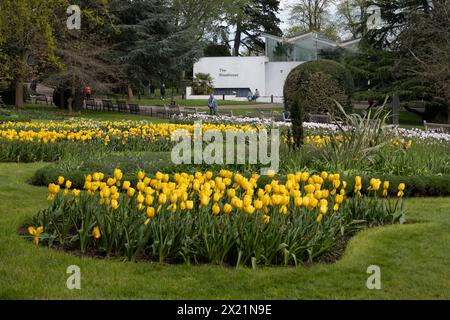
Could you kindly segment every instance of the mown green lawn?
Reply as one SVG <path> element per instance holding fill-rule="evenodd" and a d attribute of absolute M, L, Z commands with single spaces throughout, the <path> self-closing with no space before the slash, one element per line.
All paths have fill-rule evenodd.
<path fill-rule="evenodd" d="M 83 110 L 73 115 L 67 115 L 60 109 L 54 106 L 42 105 L 34 105 L 28 104 L 24 112 L 25 114 L 29 111 L 32 118 L 36 121 L 48 119 L 53 120 L 67 119 L 72 117 L 107 121 L 140 120 L 144 120 L 159 123 L 169 122 L 168 119 L 157 118 L 144 115 L 135 115 L 127 113 L 111 112 L 103 112 L 88 110 Z M 269 104 L 260 104 L 252 102 L 244 102 L 240 104 L 232 101 L 219 101 L 219 114 L 228 114 L 231 110 L 235 116 L 246 117 L 261 117 L 260 111 L 264 111 L 267 115 L 271 111 L 280 113 L 283 109 L 283 105 Z M 400 126 L 404 128 L 419 128 L 423 129 L 423 125 L 419 116 L 408 112 L 401 112 L 400 117 Z M 197 100 L 183 100 L 177 102 L 179 105 L 199 107 L 199 111 L 208 113 L 207 101 Z M 160 100 L 143 100 L 138 102 L 141 105 L 163 106 L 164 102 Z M 362 113 L 364 109 L 354 110 L 358 113 Z"/>
<path fill-rule="evenodd" d="M 167 119 L 158 118 L 142 115 L 137 115 L 128 113 L 110 112 L 102 112 L 90 110 L 82 110 L 78 112 L 73 115 L 66 115 L 64 111 L 54 106 L 38 105 L 26 105 L 25 111 L 38 112 L 38 114 L 32 113 L 33 121 L 38 121 L 48 119 L 52 119 L 57 116 L 58 119 L 81 118 L 86 119 L 90 119 L 102 121 L 125 121 L 130 120 L 137 121 L 144 120 L 159 123 L 167 122 Z"/>
<path fill-rule="evenodd" d="M 222 96 L 215 96 L 218 101 L 219 105 L 226 106 L 244 106 L 261 105 L 266 103 L 258 102 L 243 101 L 229 100 L 222 100 Z M 171 101 L 170 95 L 165 100 L 157 99 L 146 99 L 136 100 L 135 102 L 145 106 L 164 106 L 170 105 Z M 176 97 L 175 101 L 177 105 L 184 106 L 208 106 L 208 100 L 204 99 L 184 100 Z"/>
<path fill-rule="evenodd" d="M 418 299 L 427 298 L 450 299 L 450 198 L 432 199 L 407 199 L 409 218 L 414 224 L 390 226 L 365 231 L 353 238 L 342 260 L 333 265 L 317 265 L 311 268 L 262 268 L 255 270 L 244 268 L 239 269 L 210 266 L 177 266 L 143 263 L 132 263 L 115 260 L 103 260 L 77 257 L 45 248 L 36 248 L 32 243 L 21 238 L 17 234 L 18 228 L 41 208 L 46 208 L 46 189 L 30 186 L 26 182 L 42 164 L 0 164 L 0 299 L 359 299 Z M 381 266 L 382 278 L 382 291 L 373 291 L 366 289 L 367 269 L 369 265 Z M 66 268 L 71 265 L 78 265 L 81 269 L 81 290 L 70 291 L 66 287 Z"/>

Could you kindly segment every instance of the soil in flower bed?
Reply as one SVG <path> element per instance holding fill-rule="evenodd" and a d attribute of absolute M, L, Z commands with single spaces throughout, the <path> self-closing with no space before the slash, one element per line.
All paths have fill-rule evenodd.
<path fill-rule="evenodd" d="M 301 262 L 298 264 L 307 268 L 311 268 L 316 265 L 319 264 L 329 265 L 338 262 L 343 256 L 352 237 L 346 236 L 336 241 L 335 246 L 327 253 L 320 257 L 317 261 L 312 262 Z M 112 254 L 109 256 L 103 255 L 93 248 L 88 248 L 86 252 L 83 253 L 79 248 L 79 244 L 75 243 L 71 244 L 63 244 L 56 243 L 48 248 L 70 254 L 77 257 L 82 257 L 100 259 L 125 259 L 125 256 Z M 164 263 L 160 263 L 158 260 L 153 258 L 151 254 L 147 253 L 141 253 L 135 258 L 135 262 L 142 263 L 158 263 L 164 265 L 178 265 L 183 263 L 172 259 L 167 259 Z M 29 236 L 28 227 L 20 227 L 18 231 L 19 236 Z M 197 261 L 189 263 L 197 266 L 204 265 L 211 265 L 205 261 Z M 225 262 L 220 266 L 228 268 L 234 268 L 235 264 Z M 295 267 L 292 263 L 288 267 Z M 414 222 L 408 221 L 407 224 L 410 224 Z M 281 266 L 273 266 L 276 267 L 283 267 Z"/>

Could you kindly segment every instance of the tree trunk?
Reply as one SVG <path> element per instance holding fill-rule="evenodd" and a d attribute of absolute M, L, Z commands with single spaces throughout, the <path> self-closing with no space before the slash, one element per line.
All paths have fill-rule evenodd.
<path fill-rule="evenodd" d="M 17 80 L 15 87 L 15 105 L 17 109 L 23 109 L 24 107 L 24 94 L 23 81 L 21 80 Z"/>
<path fill-rule="evenodd" d="M 238 55 L 239 57 L 241 41 L 242 33 L 242 29 L 241 22 L 238 22 L 236 26 L 236 29 L 234 43 L 234 53 L 233 55 L 237 57 Z"/>
<path fill-rule="evenodd" d="M 75 91 L 75 86 L 73 83 L 71 90 L 71 98 L 72 98 L 70 102 L 68 104 L 68 113 L 71 114 L 73 113 L 73 105 L 75 101 L 76 89 Z"/>
<path fill-rule="evenodd" d="M 131 85 L 128 85 L 127 90 L 127 97 L 128 101 L 132 101 L 134 100 L 133 91 Z"/>

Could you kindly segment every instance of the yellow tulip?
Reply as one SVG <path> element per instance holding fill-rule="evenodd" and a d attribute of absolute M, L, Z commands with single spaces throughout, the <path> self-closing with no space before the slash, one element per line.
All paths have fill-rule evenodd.
<path fill-rule="evenodd" d="M 255 212 L 255 208 L 251 205 L 247 205 L 249 206 L 244 206 L 243 211 L 244 209 L 244 212 L 250 215 L 251 215 Z"/>
<path fill-rule="evenodd" d="M 221 212 L 220 206 L 216 203 L 215 203 L 212 208 L 212 210 L 213 214 L 217 216 L 218 214 L 219 216 L 220 210 Z"/>
<path fill-rule="evenodd" d="M 112 199 L 110 204 L 111 208 L 115 210 L 118 209 L 119 205 L 119 203 L 116 199 Z"/>
<path fill-rule="evenodd" d="M 148 207 L 146 213 L 148 218 L 153 218 L 155 215 L 155 208 L 153 207 Z"/>
<path fill-rule="evenodd" d="M 283 199 L 282 196 L 274 194 L 271 198 L 272 203 L 276 206 L 280 205 Z"/>
<path fill-rule="evenodd" d="M 109 185 L 110 187 L 115 185 L 116 184 L 116 180 L 112 178 L 108 178 L 107 183 L 108 187 Z"/>
<path fill-rule="evenodd" d="M 315 192 L 315 186 L 311 184 L 309 184 L 305 186 L 304 189 L 306 193 L 311 194 Z"/>
<path fill-rule="evenodd" d="M 225 214 L 230 214 L 232 212 L 233 208 L 230 204 L 226 203 L 228 204 L 225 204 L 223 209 Z"/>
<path fill-rule="evenodd" d="M 33 242 L 36 246 L 39 245 L 39 237 L 43 232 L 44 231 L 42 226 L 39 227 L 35 229 L 34 227 L 30 226 L 28 229 L 29 234 L 33 236 Z"/>
<path fill-rule="evenodd" d="M 227 192 L 228 197 L 230 198 L 234 198 L 236 195 L 236 190 L 234 189 L 229 189 Z"/>
<path fill-rule="evenodd" d="M 221 194 L 216 192 L 213 197 L 214 202 L 219 202 L 222 196 Z"/>
<path fill-rule="evenodd" d="M 80 193 L 80 191 L 76 189 L 75 188 L 72 192 L 72 196 L 76 198 L 79 197 Z"/>
<path fill-rule="evenodd" d="M 335 203 L 340 204 L 342 204 L 344 200 L 344 199 L 343 195 L 336 195 L 335 199 Z"/>
<path fill-rule="evenodd" d="M 134 196 L 136 191 L 135 189 L 130 187 L 127 191 L 127 194 L 130 198 Z"/>
<path fill-rule="evenodd" d="M 98 226 L 96 226 L 92 231 L 92 236 L 95 237 L 93 238 L 97 240 L 101 237 L 101 233 L 100 230 Z"/>
<path fill-rule="evenodd" d="M 238 209 L 242 209 L 243 205 L 243 201 L 240 199 L 236 197 L 232 199 L 232 204 Z"/>
<path fill-rule="evenodd" d="M 127 181 L 125 181 L 122 186 L 123 190 L 128 190 L 131 186 L 131 182 Z"/>
<path fill-rule="evenodd" d="M 335 180 L 334 179 L 333 184 L 334 189 L 338 189 L 339 188 L 341 184 L 340 180 Z"/>
<path fill-rule="evenodd" d="M 167 201 L 167 196 L 163 193 L 159 195 L 158 199 L 158 203 L 162 205 L 166 203 Z"/>
<path fill-rule="evenodd" d="M 262 209 L 263 205 L 263 202 L 260 200 L 254 200 L 253 205 L 254 206 L 256 210 L 258 210 Z"/>
<path fill-rule="evenodd" d="M 200 198 L 200 202 L 202 206 L 206 207 L 208 206 L 210 201 L 210 197 L 209 197 L 206 195 L 202 195 Z"/>
<path fill-rule="evenodd" d="M 139 193 L 136 199 L 137 203 L 139 204 L 143 204 L 145 200 L 145 197 L 141 194 L 143 193 Z"/>
<path fill-rule="evenodd" d="M 114 176 L 115 180 L 119 181 L 123 178 L 123 174 L 121 170 L 119 169 L 115 169 L 114 172 Z"/>
<path fill-rule="evenodd" d="M 302 206 L 307 207 L 308 207 L 310 202 L 310 198 L 308 197 L 303 197 L 302 200 Z"/>
<path fill-rule="evenodd" d="M 138 191 L 143 192 L 145 188 L 145 184 L 142 182 L 138 182 L 136 186 Z"/>
<path fill-rule="evenodd" d="M 245 208 L 245 206 L 250 206 L 252 203 L 253 202 L 251 197 L 247 196 L 245 196 L 243 200 L 243 204 Z"/>
<path fill-rule="evenodd" d="M 145 178 L 145 173 L 141 171 L 139 171 L 137 175 L 138 180 L 141 181 Z"/>
<path fill-rule="evenodd" d="M 309 206 L 313 208 L 317 207 L 319 203 L 319 201 L 315 198 L 310 198 L 309 201 Z"/>
<path fill-rule="evenodd" d="M 154 197 L 149 195 L 148 194 L 145 198 L 145 204 L 148 206 L 152 205 L 154 201 Z"/>

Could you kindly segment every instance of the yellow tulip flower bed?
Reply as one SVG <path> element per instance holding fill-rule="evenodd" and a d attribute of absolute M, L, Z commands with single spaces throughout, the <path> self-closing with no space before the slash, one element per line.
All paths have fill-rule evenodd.
<path fill-rule="evenodd" d="M 65 122 L 9 122 L 0 124 L 0 161 L 20 161 L 24 162 L 43 161 L 54 161 L 61 158 L 66 154 L 75 153 L 82 148 L 86 151 L 104 149 L 114 151 L 169 151 L 172 146 L 171 139 L 173 133 L 177 130 L 184 130 L 190 134 L 194 133 L 194 125 L 164 123 L 166 124 L 157 124 L 146 122 L 120 121 L 114 122 L 85 120 Z M 253 126 L 245 125 L 203 124 L 202 130 L 207 131 L 211 130 L 223 132 L 240 130 L 244 131 L 255 130 Z"/>
<path fill-rule="evenodd" d="M 388 182 L 373 178 L 368 186 L 363 186 L 361 178 L 356 177 L 354 190 L 347 190 L 348 184 L 337 174 L 323 173 L 319 175 L 312 175 L 306 172 L 292 173 L 281 179 L 262 177 L 256 174 L 248 177 L 222 169 L 216 176 L 211 172 L 181 173 L 171 176 L 158 172 L 153 176 L 148 176 L 143 172 L 138 173 L 135 185 L 123 180 L 124 174 L 117 168 L 110 178 L 99 172 L 86 176 L 83 190 L 73 189 L 71 181 L 62 176 L 48 187 L 50 207 L 39 213 L 28 228 L 29 236 L 36 245 L 58 246 L 70 250 L 79 250 L 103 256 L 119 256 L 130 260 L 139 259 L 163 262 L 208 263 L 227 265 L 293 265 L 316 261 L 325 255 L 333 254 L 338 244 L 362 228 L 404 221 L 402 201 L 405 184 L 398 185 L 398 197 L 388 198 L 388 192 L 392 186 Z M 360 195 L 363 188 L 367 189 L 371 196 Z"/>
<path fill-rule="evenodd" d="M 186 124 L 160 123 L 137 122 L 127 121 L 117 122 L 95 121 L 59 122 L 37 123 L 32 122 L 20 123 L 11 122 L 0 124 L 0 138 L 12 141 L 27 142 L 56 143 L 61 141 L 82 142 L 87 142 L 95 140 L 99 140 L 104 143 L 109 143 L 114 139 L 120 140 L 124 143 L 131 139 L 139 139 L 152 142 L 159 141 L 160 139 L 169 140 L 174 132 L 178 130 L 185 130 L 193 135 L 194 129 L 194 125 Z M 202 124 L 202 132 L 211 130 L 223 132 L 240 130 L 245 132 L 250 131 L 254 131 L 257 127 L 247 125 Z"/>

